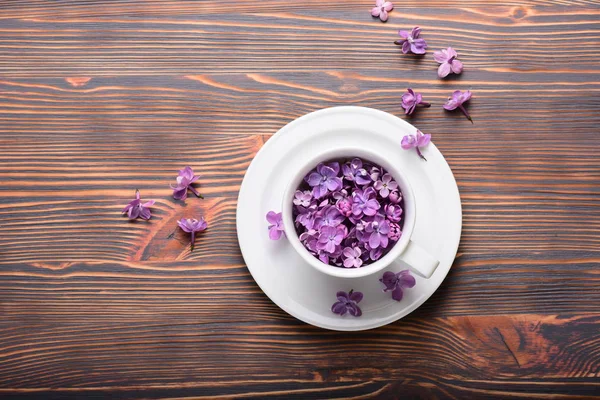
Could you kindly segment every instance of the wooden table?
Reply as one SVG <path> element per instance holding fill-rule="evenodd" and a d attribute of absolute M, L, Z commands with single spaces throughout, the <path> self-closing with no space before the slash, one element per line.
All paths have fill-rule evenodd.
<path fill-rule="evenodd" d="M 66 2 L 23 0 L 0 2 L 0 396 L 14 398 L 185 398 L 221 396 L 251 398 L 561 398 L 600 395 L 600 3 L 592 0 L 430 0 L 399 2 L 385 25 L 369 15 L 372 1 L 163 1 Z M 407 318 L 377 330 L 342 334 L 312 327 L 285 314 L 262 293 L 249 274 L 238 248 L 235 227 L 236 196 L 245 171 L 261 145 L 284 124 L 308 112 L 338 104 L 374 107 L 404 117 L 399 98 L 408 86 L 419 90 L 434 107 L 420 110 L 409 120 L 433 138 L 453 169 L 462 197 L 464 217 L 462 241 L 451 272 L 435 295 Z M 204 200 L 173 201 L 169 184 L 185 164 L 199 171 Z M 466 68 L 462 76 L 439 80 L 431 53 L 450 44 L 457 49 Z M 402 54 L 394 43 L 397 31 L 419 25 L 430 47 L 424 59 Z M 205 214 L 210 227 L 191 254 L 184 235 L 174 231 L 179 217 Z M 144 198 L 157 200 L 151 221 L 130 222 L 119 213 L 138 187 Z M 454 89 L 471 89 L 475 95 L 469 106 L 474 125 L 460 114 L 444 112 L 440 106 Z"/>

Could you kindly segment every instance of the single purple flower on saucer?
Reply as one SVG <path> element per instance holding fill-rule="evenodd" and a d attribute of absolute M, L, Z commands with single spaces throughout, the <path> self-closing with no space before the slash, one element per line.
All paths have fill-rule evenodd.
<path fill-rule="evenodd" d="M 317 167 L 315 172 L 311 173 L 308 177 L 307 182 L 313 189 L 313 194 L 316 199 L 320 199 L 328 193 L 336 191 L 342 188 L 342 180 L 337 175 L 339 171 L 339 163 L 334 163 L 335 165 L 328 165 L 321 163 Z M 337 172 L 334 166 L 337 165 Z"/>
<path fill-rule="evenodd" d="M 176 179 L 176 186 L 170 186 L 173 190 L 173 197 L 177 200 L 185 200 L 187 197 L 187 189 L 191 190 L 197 197 L 202 198 L 204 197 L 191 185 L 199 179 L 199 176 L 195 176 L 192 167 L 186 166 L 185 168 L 179 171 L 179 175 Z"/>
<path fill-rule="evenodd" d="M 183 218 L 177 222 L 179 227 L 184 231 L 191 234 L 191 249 L 193 252 L 195 241 L 195 233 L 203 231 L 207 228 L 207 224 L 203 217 L 199 219 L 185 219 Z"/>
<path fill-rule="evenodd" d="M 398 33 L 402 39 L 394 42 L 397 46 L 398 45 L 402 46 L 402 52 L 405 54 L 411 52 L 415 54 L 426 54 L 427 45 L 424 39 L 419 38 L 421 31 L 420 27 L 414 27 L 410 33 L 404 30 L 400 30 Z"/>
<path fill-rule="evenodd" d="M 449 111 L 455 110 L 456 108 L 460 109 L 467 118 L 469 120 L 473 123 L 473 121 L 471 117 L 465 108 L 464 109 L 463 103 L 467 102 L 471 99 L 472 95 L 471 91 L 468 90 L 464 92 L 459 91 L 461 90 L 455 90 L 452 94 L 448 99 L 448 101 L 444 104 L 443 108 Z"/>
<path fill-rule="evenodd" d="M 425 146 L 430 143 L 431 138 L 431 134 L 423 134 L 418 128 L 415 135 L 408 135 L 404 136 L 401 142 L 401 147 L 406 150 L 413 148 L 415 148 L 419 157 L 426 161 L 426 159 L 421 152 L 419 148 Z"/>
<path fill-rule="evenodd" d="M 397 301 L 401 301 L 403 297 L 403 288 L 411 288 L 415 286 L 416 282 L 415 278 L 411 275 L 409 270 L 403 270 L 398 273 L 394 273 L 389 271 L 385 272 L 380 280 L 384 285 L 385 287 L 383 291 L 385 292 L 392 291 L 392 298 Z"/>
<path fill-rule="evenodd" d="M 356 247 L 346 247 L 343 251 L 343 255 L 344 259 L 343 263 L 344 267 L 349 268 L 359 268 L 363 263 L 361 256 L 362 252 L 360 248 Z"/>
<path fill-rule="evenodd" d="M 279 240 L 283 236 L 285 236 L 284 228 L 282 218 L 282 213 L 276 213 L 272 211 L 269 211 L 266 216 L 266 218 L 269 224 L 268 228 L 269 232 L 269 238 L 272 240 Z"/>
<path fill-rule="evenodd" d="M 151 217 L 151 212 L 149 207 L 155 204 L 155 200 L 150 200 L 144 203 L 142 203 L 139 190 L 136 190 L 135 195 L 136 198 L 129 203 L 122 211 L 123 214 L 127 213 L 129 220 L 136 220 L 138 217 L 148 221 Z"/>
<path fill-rule="evenodd" d="M 414 89 L 408 88 L 406 93 L 402 94 L 402 106 L 404 109 L 406 115 L 411 115 L 415 110 L 418 105 L 422 105 L 424 107 L 430 107 L 431 104 L 422 100 L 422 95 L 413 91 Z"/>
<path fill-rule="evenodd" d="M 457 59 L 458 55 L 456 51 L 451 47 L 446 48 L 448 49 L 443 49 L 440 51 L 435 51 L 433 56 L 434 56 L 435 61 L 441 64 L 438 69 L 438 75 L 441 79 L 445 77 L 451 73 L 458 74 L 462 73 L 463 67 L 462 62 Z"/>
<path fill-rule="evenodd" d="M 333 304 L 331 309 L 333 313 L 338 314 L 342 316 L 348 313 L 354 317 L 358 317 L 362 315 L 362 311 L 358 305 L 358 304 L 363 298 L 363 294 L 360 292 L 351 290 L 347 293 L 343 291 L 336 292 L 337 301 Z"/>

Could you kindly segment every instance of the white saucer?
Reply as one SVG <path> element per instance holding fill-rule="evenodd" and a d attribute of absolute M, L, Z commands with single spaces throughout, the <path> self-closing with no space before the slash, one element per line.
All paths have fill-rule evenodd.
<path fill-rule="evenodd" d="M 415 150 L 403 150 L 399 144 L 405 134 L 414 134 L 415 128 L 404 120 L 378 110 L 360 107 L 335 107 L 314 112 L 301 117 L 282 128 L 261 148 L 248 168 L 240 189 L 237 212 L 237 230 L 240 247 L 247 266 L 258 285 L 275 304 L 296 318 L 313 325 L 332 330 L 353 331 L 375 328 L 398 320 L 420 306 L 436 291 L 449 271 L 457 251 L 461 234 L 462 214 L 459 193 L 453 174 L 439 150 L 431 143 L 422 150 L 427 162 L 420 159 Z M 413 240 L 440 260 L 440 265 L 429 280 L 416 276 L 416 286 L 404 290 L 404 298 L 399 302 L 392 300 L 390 292 L 384 293 L 379 279 L 381 274 L 353 279 L 330 277 L 314 269 L 299 256 L 285 238 L 275 242 L 269 239 L 265 216 L 269 210 L 281 212 L 283 194 L 287 184 L 299 165 L 318 149 L 323 150 L 341 141 L 349 145 L 368 145 L 371 150 L 379 148 L 386 153 L 394 152 L 395 160 L 410 180 L 418 207 Z M 334 315 L 330 308 L 336 300 L 336 291 L 362 291 L 364 298 L 359 304 L 363 313 L 360 317 Z"/>

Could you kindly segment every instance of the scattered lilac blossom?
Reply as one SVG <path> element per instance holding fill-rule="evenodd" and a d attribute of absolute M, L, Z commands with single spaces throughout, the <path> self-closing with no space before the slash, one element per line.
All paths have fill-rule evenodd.
<path fill-rule="evenodd" d="M 368 161 L 357 158 L 348 158 L 319 164 L 316 168 L 309 172 L 294 195 L 292 207 L 296 231 L 301 242 L 312 255 L 328 265 L 349 268 L 360 268 L 377 260 L 387 253 L 398 239 L 401 233 L 402 213 L 402 197 L 398 184 L 386 170 Z M 276 230 L 276 221 L 269 221 Z"/>
<path fill-rule="evenodd" d="M 388 17 L 388 12 L 392 10 L 393 8 L 393 3 L 383 0 L 376 0 L 376 6 L 372 8 L 371 13 L 372 17 L 379 17 L 382 22 L 383 22 L 387 21 Z"/>
<path fill-rule="evenodd" d="M 406 93 L 402 94 L 402 106 L 404 109 L 406 115 L 411 115 L 415 110 L 418 105 L 425 107 L 430 107 L 431 104 L 422 100 L 422 95 L 413 91 L 414 89 L 408 88 Z"/>
<path fill-rule="evenodd" d="M 427 45 L 424 39 L 419 38 L 421 31 L 420 27 L 414 27 L 410 33 L 404 30 L 400 30 L 398 33 L 402 39 L 394 42 L 397 46 L 398 45 L 402 46 L 402 52 L 405 54 L 411 52 L 415 54 L 426 54 Z"/>
<path fill-rule="evenodd" d="M 449 75 L 450 73 L 459 74 L 463 71 L 463 63 L 457 59 L 458 55 L 456 51 L 451 47 L 446 48 L 439 51 L 434 51 L 434 60 L 440 64 L 437 72 L 439 77 L 443 78 Z"/>
<path fill-rule="evenodd" d="M 385 272 L 380 280 L 384 284 L 385 288 L 382 290 L 385 292 L 392 291 L 392 298 L 397 301 L 401 301 L 403 297 L 403 288 L 411 288 L 415 286 L 416 282 L 415 278 L 411 275 L 409 270 L 404 270 L 397 273 L 394 273 L 389 271 Z"/>
<path fill-rule="evenodd" d="M 333 304 L 331 309 L 333 313 L 338 314 L 342 316 L 348 313 L 354 317 L 358 317 L 362 315 L 362 311 L 358 305 L 358 304 L 363 298 L 363 294 L 360 292 L 351 290 L 347 293 L 343 291 L 336 292 L 337 301 Z"/>
<path fill-rule="evenodd" d="M 431 138 L 431 134 L 424 134 L 419 130 L 417 130 L 415 135 L 408 135 L 404 136 L 401 142 L 401 147 L 406 150 L 413 148 L 415 148 L 417 153 L 419 157 L 426 161 L 426 159 L 420 151 L 420 147 L 423 147 L 430 143 Z"/>
<path fill-rule="evenodd" d="M 199 176 L 195 176 L 192 167 L 186 166 L 185 168 L 179 171 L 179 175 L 176 179 L 176 186 L 170 186 L 173 190 L 173 197 L 178 200 L 185 200 L 187 197 L 187 193 L 188 189 L 192 191 L 197 197 L 202 198 L 204 197 L 191 185 L 199 179 Z"/>
<path fill-rule="evenodd" d="M 469 120 L 473 123 L 473 121 L 471 117 L 465 108 L 464 109 L 463 103 L 467 102 L 471 99 L 472 95 L 471 91 L 469 90 L 462 92 L 459 90 L 455 90 L 452 94 L 448 99 L 448 101 L 444 104 L 443 108 L 450 111 L 454 110 L 457 108 L 459 108 L 467 118 Z"/>
<path fill-rule="evenodd" d="M 191 249 L 193 252 L 195 241 L 195 236 L 197 232 L 203 231 L 207 228 L 207 224 L 203 217 L 199 219 L 187 219 L 183 218 L 177 222 L 179 227 L 184 231 L 191 234 Z"/>
<path fill-rule="evenodd" d="M 272 240 L 279 240 L 283 236 L 285 236 L 284 228 L 282 218 L 282 213 L 276 213 L 273 211 L 269 211 L 266 216 L 267 221 L 270 225 L 268 226 L 269 234 L 269 238 Z"/>
<path fill-rule="evenodd" d="M 128 205 L 122 210 L 122 214 L 126 213 L 129 219 L 134 220 L 138 218 L 141 218 L 148 221 L 151 217 L 151 212 L 149 208 L 150 207 L 155 204 L 155 200 L 150 200 L 144 203 L 142 203 L 139 190 L 136 190 L 135 195 L 135 199 L 128 203 Z"/>

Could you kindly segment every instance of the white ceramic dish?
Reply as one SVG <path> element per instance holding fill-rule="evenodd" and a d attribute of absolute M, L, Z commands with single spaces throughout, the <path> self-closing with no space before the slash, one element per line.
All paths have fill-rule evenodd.
<path fill-rule="evenodd" d="M 289 314 L 305 322 L 327 329 L 351 331 L 375 328 L 398 320 L 418 307 L 434 293 L 448 273 L 457 251 L 461 232 L 462 216 L 459 192 L 453 175 L 443 156 L 432 143 L 422 150 L 427 162 L 420 159 L 414 150 L 403 150 L 399 144 L 405 134 L 414 134 L 416 128 L 403 120 L 385 112 L 361 107 L 335 107 L 314 112 L 299 118 L 279 130 L 257 154 L 248 169 L 240 190 L 237 212 L 237 230 L 241 251 L 253 278 L 270 299 Z M 405 290 L 403 299 L 399 302 L 392 300 L 390 292 L 384 293 L 379 279 L 385 271 L 397 272 L 408 267 L 399 262 L 371 275 L 347 278 L 325 274 L 308 264 L 286 238 L 273 242 L 268 237 L 266 213 L 271 210 L 281 212 L 283 196 L 289 184 L 315 155 L 338 150 L 340 146 L 365 149 L 401 172 L 410 183 L 418 209 L 411 238 L 439 261 L 438 267 L 428 280 L 415 274 L 416 286 Z M 341 316 L 333 313 L 330 308 L 336 300 L 336 291 L 362 291 L 364 298 L 359 304 L 363 313 L 361 317 Z"/>

